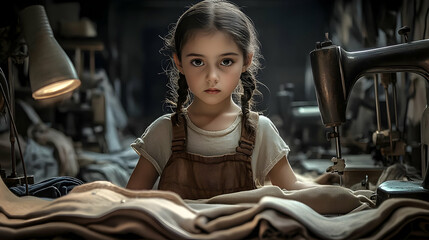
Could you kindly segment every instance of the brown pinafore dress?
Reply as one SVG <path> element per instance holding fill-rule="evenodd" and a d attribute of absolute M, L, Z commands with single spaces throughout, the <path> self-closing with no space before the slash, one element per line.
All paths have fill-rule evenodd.
<path fill-rule="evenodd" d="M 172 153 L 161 175 L 158 189 L 172 191 L 177 193 L 184 199 L 205 199 L 222 194 L 254 189 L 256 188 L 253 178 L 251 163 L 251 157 L 253 150 L 256 135 L 247 133 L 242 122 L 241 136 L 235 153 L 221 156 L 205 157 L 187 152 L 186 145 L 187 128 L 185 116 L 182 114 L 178 123 L 174 114 L 171 116 L 173 132 L 172 147 Z"/>

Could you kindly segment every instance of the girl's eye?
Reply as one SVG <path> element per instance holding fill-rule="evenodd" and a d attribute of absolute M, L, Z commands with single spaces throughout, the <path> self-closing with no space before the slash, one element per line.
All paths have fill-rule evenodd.
<path fill-rule="evenodd" d="M 193 59 L 191 62 L 191 64 L 197 67 L 203 66 L 204 64 L 204 62 L 200 59 Z"/>
<path fill-rule="evenodd" d="M 233 64 L 233 60 L 229 59 L 225 59 L 221 61 L 221 65 L 224 66 L 229 66 Z"/>

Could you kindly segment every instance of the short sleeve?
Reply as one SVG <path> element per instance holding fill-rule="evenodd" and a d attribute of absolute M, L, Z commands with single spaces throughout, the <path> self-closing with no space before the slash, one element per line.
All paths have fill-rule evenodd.
<path fill-rule="evenodd" d="M 270 119 L 264 116 L 259 116 L 258 127 L 256 135 L 255 143 L 255 147 L 253 151 L 252 158 L 252 168 L 256 184 L 260 186 L 264 185 L 264 182 L 267 175 L 273 167 L 276 164 L 285 156 L 287 156 L 290 150 L 289 146 L 288 146 L 280 135 L 277 129 Z"/>
<path fill-rule="evenodd" d="M 171 122 L 171 114 L 167 114 L 160 117 L 153 122 L 147 128 L 144 132 L 141 137 L 136 139 L 130 146 L 141 156 L 145 158 L 152 163 L 155 168 L 159 174 L 161 174 L 171 154 L 172 129 Z"/>

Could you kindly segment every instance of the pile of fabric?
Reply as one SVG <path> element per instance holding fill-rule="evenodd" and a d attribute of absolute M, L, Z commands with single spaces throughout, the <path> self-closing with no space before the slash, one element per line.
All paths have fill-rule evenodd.
<path fill-rule="evenodd" d="M 82 238 L 87 239 L 275 239 L 279 238 L 296 239 L 386 239 L 423 238 L 429 236 L 429 202 L 411 199 L 389 199 L 376 208 L 374 202 L 369 198 L 373 192 L 365 190 L 355 191 L 336 186 L 328 186 L 295 191 L 284 191 L 273 185 L 254 190 L 216 196 L 210 199 L 185 201 L 174 193 L 156 190 L 144 191 L 131 191 L 105 181 L 93 182 L 77 186 L 68 194 L 52 200 L 46 200 L 30 196 L 18 197 L 9 191 L 0 180 L 0 236 L 4 239 L 48 239 L 57 237 L 68 239 Z"/>

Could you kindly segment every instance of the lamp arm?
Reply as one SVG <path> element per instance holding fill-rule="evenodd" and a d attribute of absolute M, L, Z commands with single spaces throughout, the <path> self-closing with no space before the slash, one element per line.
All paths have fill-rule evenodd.
<path fill-rule="evenodd" d="M 9 103 L 9 95 L 6 93 L 9 93 L 8 89 L 8 85 L 6 77 L 2 69 L 0 67 L 0 88 L 4 102 L 4 104 L 6 107 L 8 111 L 10 117 L 11 125 L 13 129 L 10 129 L 10 131 L 14 131 L 18 145 L 19 152 L 23 169 L 24 179 L 25 179 L 26 195 L 29 195 L 28 184 L 26 169 L 22 152 L 22 150 L 18 136 L 18 132 L 16 126 L 13 116 L 11 112 L 11 107 Z M 6 92 L 5 90 L 6 87 Z"/>
<path fill-rule="evenodd" d="M 3 89 L 6 91 L 4 91 L 6 95 L 2 94 L 0 96 L 0 112 L 3 112 L 4 109 L 6 104 L 5 103 L 5 99 L 9 99 L 9 89 L 7 80 L 1 68 L 0 69 L 1 73 L 0 75 L 3 77 L 0 77 L 0 85 L 3 91 Z"/>

